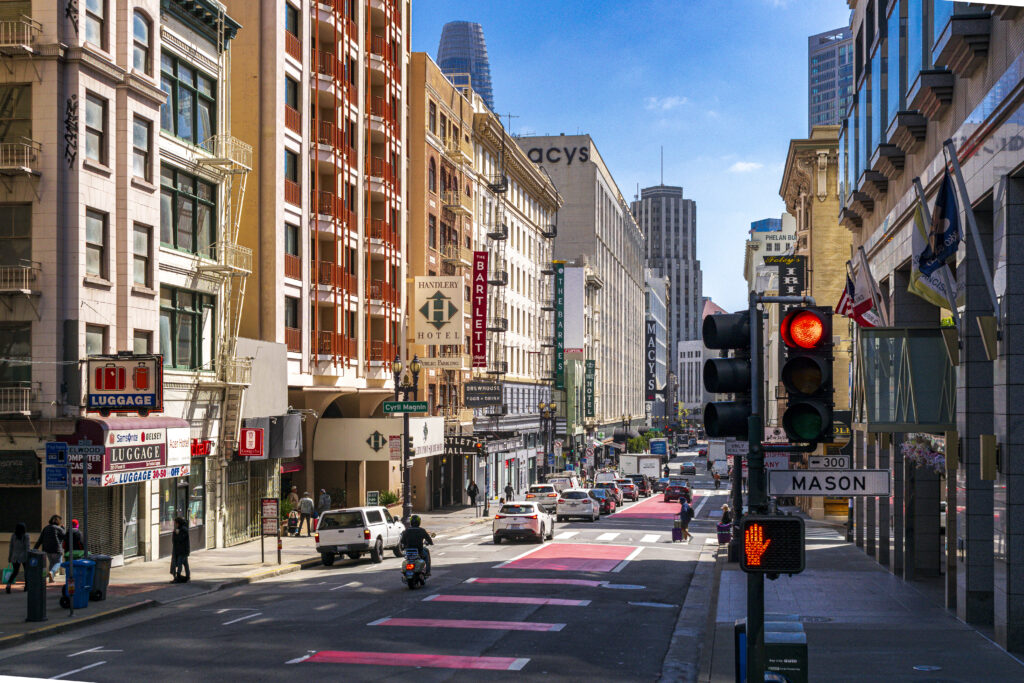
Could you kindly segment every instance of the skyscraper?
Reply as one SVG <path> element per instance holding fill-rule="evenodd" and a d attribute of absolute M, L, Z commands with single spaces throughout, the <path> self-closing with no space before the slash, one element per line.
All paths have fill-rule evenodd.
<path fill-rule="evenodd" d="M 845 118 L 853 93 L 853 45 L 852 34 L 849 28 L 843 27 L 808 37 L 808 131 L 814 125 L 838 125 Z"/>
<path fill-rule="evenodd" d="M 692 200 L 683 198 L 683 187 L 659 185 L 641 189 L 640 199 L 632 203 L 632 212 L 646 239 L 647 266 L 658 271 L 669 279 L 668 306 L 668 330 L 669 370 L 678 375 L 678 342 L 698 338 L 702 306 L 702 276 L 700 264 L 696 257 L 696 203 Z"/>
<path fill-rule="evenodd" d="M 438 50 L 437 63 L 445 75 L 457 86 L 469 86 L 482 97 L 488 108 L 494 111 L 494 104 L 489 62 L 482 26 L 476 22 L 455 21 L 444 24 Z"/>

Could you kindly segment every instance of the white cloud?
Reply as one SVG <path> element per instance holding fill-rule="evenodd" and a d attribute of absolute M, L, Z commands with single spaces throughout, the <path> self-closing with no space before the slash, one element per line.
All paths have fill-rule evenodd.
<path fill-rule="evenodd" d="M 737 161 L 728 168 L 729 172 L 736 173 L 748 173 L 762 168 L 763 164 L 758 162 L 742 161 Z"/>
<path fill-rule="evenodd" d="M 646 97 L 644 100 L 645 109 L 649 110 L 668 111 L 684 104 L 688 101 L 686 97 L 680 96 L 668 96 L 664 97 Z"/>

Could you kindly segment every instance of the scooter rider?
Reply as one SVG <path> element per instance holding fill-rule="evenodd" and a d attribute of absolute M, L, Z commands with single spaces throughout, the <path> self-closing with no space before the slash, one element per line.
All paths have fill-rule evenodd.
<path fill-rule="evenodd" d="M 410 519 L 410 527 L 405 529 L 401 537 L 400 544 L 407 549 L 417 549 L 424 560 L 426 565 L 426 574 L 430 576 L 431 570 L 431 560 L 429 552 L 424 545 L 433 545 L 433 541 L 429 533 L 420 527 L 421 521 L 419 515 L 412 515 Z"/>

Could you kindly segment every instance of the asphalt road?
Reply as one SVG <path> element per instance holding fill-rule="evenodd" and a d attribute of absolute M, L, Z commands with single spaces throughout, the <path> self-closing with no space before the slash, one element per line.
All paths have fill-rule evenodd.
<path fill-rule="evenodd" d="M 700 548 L 699 544 L 671 544 L 671 516 L 678 508 L 657 496 L 624 506 L 621 513 L 598 521 L 556 524 L 555 541 L 492 544 L 489 525 L 477 525 L 436 540 L 433 575 L 425 587 L 411 592 L 399 579 L 399 560 L 390 555 L 381 565 L 348 560 L 146 611 L 0 652 L 0 674 L 96 681 L 153 680 L 279 680 L 296 677 L 375 681 L 414 675 L 425 681 L 509 680 L 544 676 L 545 680 L 601 680 L 650 681 L 658 678 Z M 720 505 L 725 494 L 711 490 L 700 474 L 695 482 L 699 520 Z M 587 569 L 562 569 L 582 560 L 591 564 Z M 713 529 L 713 525 L 696 523 L 697 531 Z"/>

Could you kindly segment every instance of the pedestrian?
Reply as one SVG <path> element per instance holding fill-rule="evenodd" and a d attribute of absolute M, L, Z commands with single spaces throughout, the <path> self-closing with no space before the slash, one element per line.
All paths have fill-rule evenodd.
<path fill-rule="evenodd" d="M 314 502 L 310 497 L 308 492 L 304 492 L 303 498 L 298 501 L 298 506 L 301 518 L 300 519 L 297 535 L 301 535 L 302 524 L 305 523 L 306 527 L 307 537 L 311 536 L 312 526 L 312 517 L 314 510 Z"/>
<path fill-rule="evenodd" d="M 720 488 L 721 482 L 720 476 L 718 472 L 714 472 L 713 474 L 714 484 L 716 490 Z"/>
<path fill-rule="evenodd" d="M 318 504 L 318 511 L 322 513 L 330 509 L 332 502 L 331 496 L 322 487 L 320 494 Z"/>
<path fill-rule="evenodd" d="M 470 499 L 471 506 L 476 507 L 476 498 L 479 492 L 479 488 L 475 482 L 476 481 L 472 479 L 466 491 Z"/>
<path fill-rule="evenodd" d="M 728 525 L 732 523 L 732 514 L 728 504 L 724 504 L 721 506 L 722 512 L 721 524 Z"/>
<path fill-rule="evenodd" d="M 687 542 L 693 538 L 692 534 L 688 530 L 688 525 L 694 516 L 694 511 L 688 500 L 685 497 L 681 499 L 681 503 L 679 515 L 680 519 L 680 524 L 683 536 L 683 541 Z"/>
<path fill-rule="evenodd" d="M 47 555 L 48 580 L 51 584 L 55 579 L 55 569 L 61 561 L 61 547 L 66 533 L 61 523 L 61 516 L 53 515 L 50 519 L 48 525 L 44 527 L 33 548 L 40 549 Z"/>
<path fill-rule="evenodd" d="M 63 548 L 70 559 L 71 553 L 77 551 L 84 551 L 84 544 L 82 535 L 79 526 L 79 521 L 76 519 L 72 519 L 72 528 L 70 534 L 65 534 L 63 542 Z"/>
<path fill-rule="evenodd" d="M 505 495 L 506 500 L 509 501 L 513 500 L 515 496 L 515 491 L 509 482 L 504 489 Z"/>
<path fill-rule="evenodd" d="M 5 589 L 7 594 L 11 593 L 11 586 L 21 567 L 26 563 L 28 558 L 29 540 L 25 523 L 20 522 L 15 525 L 15 530 L 11 537 L 10 542 L 8 556 L 8 562 L 12 565 L 13 569 L 8 578 Z M 27 590 L 27 581 L 24 589 Z M 26 567 L 26 574 L 28 570 Z"/>
<path fill-rule="evenodd" d="M 189 531 L 186 520 L 178 516 L 174 521 L 174 528 L 172 536 L 172 554 L 171 571 L 173 583 L 185 583 L 190 581 L 190 570 L 188 559 L 190 552 L 190 544 Z M 186 573 L 182 578 L 182 569 Z"/>
<path fill-rule="evenodd" d="M 290 491 L 287 497 L 287 500 L 290 504 L 292 509 L 297 509 L 299 504 L 299 496 L 297 490 L 297 486 L 292 486 Z"/>

